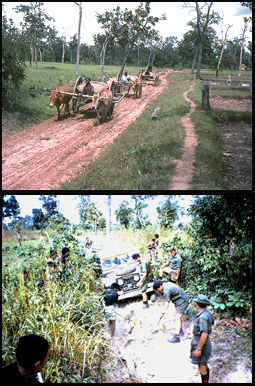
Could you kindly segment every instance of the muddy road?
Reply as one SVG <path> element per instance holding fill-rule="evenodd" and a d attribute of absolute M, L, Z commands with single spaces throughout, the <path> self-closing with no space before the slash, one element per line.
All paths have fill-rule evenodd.
<path fill-rule="evenodd" d="M 112 350 L 111 362 L 106 364 L 108 369 L 106 377 L 99 382 L 117 383 L 201 383 L 201 378 L 197 365 L 193 365 L 189 357 L 194 321 L 194 316 L 197 312 L 195 307 L 190 306 L 190 310 L 183 318 L 183 330 L 185 335 L 181 337 L 181 343 L 172 344 L 167 341 L 175 331 L 175 319 L 174 304 L 170 302 L 169 308 L 160 323 L 158 331 L 153 334 L 150 333 L 150 329 L 155 327 L 162 312 L 166 305 L 163 295 L 159 295 L 155 303 L 149 302 L 151 308 L 142 310 L 142 298 L 131 299 L 125 302 L 119 302 L 118 310 L 123 316 L 132 315 L 131 322 L 117 315 L 117 320 L 115 337 L 111 339 L 108 333 L 108 341 Z M 218 316 L 214 315 L 215 323 L 210 339 L 212 343 L 212 354 L 208 362 L 210 373 L 209 383 L 252 383 L 252 370 L 247 368 L 244 358 L 240 352 L 240 346 L 246 344 L 244 338 L 230 330 L 222 329 L 221 320 Z M 232 354 L 237 354 L 239 358 L 237 363 Z"/>
<path fill-rule="evenodd" d="M 96 112 L 91 113 L 87 111 L 91 104 L 86 105 L 75 114 L 71 113 L 71 118 L 65 114 L 61 114 L 61 120 L 57 121 L 57 114 L 52 118 L 12 135 L 3 135 L 3 141 L 2 188 L 18 190 L 51 190 L 59 186 L 59 183 L 64 181 L 77 174 L 82 166 L 97 156 L 106 147 L 113 142 L 114 138 L 120 133 L 143 112 L 149 102 L 153 101 L 163 91 L 167 84 L 166 76 L 173 70 L 169 70 L 160 77 L 161 81 L 157 88 L 150 85 L 142 89 L 142 97 L 135 100 L 133 96 L 125 98 L 119 103 L 115 104 L 113 116 L 97 126 Z"/>

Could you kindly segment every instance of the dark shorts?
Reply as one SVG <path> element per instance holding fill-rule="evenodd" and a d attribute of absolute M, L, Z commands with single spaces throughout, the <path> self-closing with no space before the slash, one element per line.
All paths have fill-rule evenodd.
<path fill-rule="evenodd" d="M 184 294 L 183 296 L 183 300 L 181 299 L 183 301 L 179 301 L 178 299 L 177 303 L 174 304 L 176 308 L 176 312 L 179 313 L 185 313 L 188 307 L 189 299 L 187 295 L 188 294 Z"/>
<path fill-rule="evenodd" d="M 139 288 L 139 289 L 141 292 L 145 292 L 147 290 L 148 286 L 148 285 L 150 281 L 149 279 L 145 278 L 145 279 L 142 283 L 142 284 Z"/>
<path fill-rule="evenodd" d="M 212 348 L 209 338 L 207 338 L 206 342 L 201 351 L 201 356 L 197 358 L 196 356 L 195 358 L 194 352 L 199 342 L 193 339 L 192 340 L 191 344 L 190 357 L 191 361 L 193 364 L 202 365 L 206 365 L 209 358 L 211 354 Z"/>
<path fill-rule="evenodd" d="M 187 300 L 182 303 L 174 306 L 176 307 L 176 312 L 179 313 L 185 313 L 185 311 L 186 311 L 188 307 L 188 303 L 189 301 Z"/>

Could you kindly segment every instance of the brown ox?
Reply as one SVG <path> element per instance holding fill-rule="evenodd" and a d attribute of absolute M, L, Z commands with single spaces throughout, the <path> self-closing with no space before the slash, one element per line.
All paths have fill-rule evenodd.
<path fill-rule="evenodd" d="M 52 91 L 50 95 L 50 103 L 49 107 L 53 107 L 56 106 L 58 113 L 58 119 L 60 119 L 60 112 L 62 109 L 65 104 L 65 112 L 67 111 L 69 116 L 70 116 L 69 107 L 69 102 L 72 97 L 73 96 L 69 95 L 62 94 L 58 92 L 57 91 L 72 93 L 72 87 L 69 85 L 57 85 L 56 90 L 56 91 Z"/>
<path fill-rule="evenodd" d="M 154 85 L 155 87 L 159 78 L 159 75 L 157 71 L 154 71 L 153 74 Z"/>
<path fill-rule="evenodd" d="M 133 80 L 133 83 L 132 88 L 134 92 L 135 98 L 140 97 L 141 97 L 142 93 L 142 81 L 139 79 L 137 78 Z"/>
<path fill-rule="evenodd" d="M 108 90 L 103 90 L 102 92 L 97 94 L 93 95 L 92 106 L 96 109 L 98 121 L 98 124 L 100 124 L 100 120 L 107 117 L 107 116 L 111 117 L 113 112 L 114 106 L 112 92 Z M 100 97 L 104 98 L 106 99 L 100 99 Z"/>

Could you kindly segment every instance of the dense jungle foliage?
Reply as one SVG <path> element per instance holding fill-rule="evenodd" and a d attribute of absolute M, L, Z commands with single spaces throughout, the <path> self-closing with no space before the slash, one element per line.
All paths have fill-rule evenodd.
<path fill-rule="evenodd" d="M 188 240 L 183 241 L 183 238 L 178 236 L 162 245 L 165 252 L 174 243 L 183 259 L 182 274 L 182 282 L 185 282 L 185 290 L 195 298 L 198 291 L 208 295 L 214 308 L 218 310 L 229 310 L 235 313 L 252 312 L 252 214 L 251 197 L 245 197 L 241 195 L 223 195 L 219 196 L 205 196 L 196 200 L 189 210 L 193 218 L 191 225 L 187 230 Z"/>
<path fill-rule="evenodd" d="M 44 381 L 52 383 L 69 382 L 74 383 L 103 381 L 107 370 L 105 359 L 109 359 L 105 330 L 106 325 L 101 306 L 103 289 L 100 281 L 93 270 L 94 256 L 81 249 L 74 236 L 84 232 L 75 227 L 61 217 L 47 216 L 55 208 L 52 204 L 44 216 L 46 229 L 42 231 L 45 240 L 39 242 L 40 228 L 40 212 L 33 213 L 37 230 L 27 231 L 27 241 L 19 243 L 14 232 L 6 231 L 13 235 L 3 243 L 2 298 L 3 315 L 2 330 L 3 353 L 2 357 L 3 367 L 15 360 L 15 349 L 21 336 L 32 333 L 44 336 L 50 344 L 50 357 L 43 371 Z M 252 317 L 252 207 L 251 196 L 236 194 L 230 195 L 217 195 L 197 196 L 189 210 L 192 220 L 188 225 L 179 224 L 176 228 L 170 218 L 178 218 L 178 208 L 167 203 L 157 210 L 159 219 L 159 258 L 151 270 L 157 279 L 160 266 L 169 259 L 169 246 L 175 246 L 182 259 L 181 286 L 189 296 L 190 302 L 200 293 L 208 296 L 213 307 L 218 313 Z M 148 218 L 142 215 L 142 208 L 136 195 L 135 218 L 133 223 L 124 220 L 130 212 L 127 201 L 118 212 L 120 224 L 112 230 L 112 240 L 121 242 L 128 241 L 136 245 L 140 252 L 147 253 L 146 246 L 150 241 L 155 231 Z M 54 247 L 61 253 L 62 246 L 67 246 L 71 251 L 66 273 L 59 263 L 54 286 L 43 293 L 43 279 L 50 256 L 51 245 L 47 232 L 54 241 Z M 89 218 L 89 203 L 85 202 L 86 213 L 80 209 L 85 221 L 96 220 L 93 216 Z M 98 219 L 98 223 L 102 222 L 102 216 L 92 205 L 91 210 Z M 105 236 L 105 222 L 99 234 Z M 13 227 L 22 231 L 14 221 Z M 4 204 L 6 208 L 5 214 L 8 215 L 8 205 Z M 15 204 L 9 205 L 13 212 Z M 163 276 L 164 283 L 169 279 Z M 19 213 L 17 205 L 15 213 Z"/>
<path fill-rule="evenodd" d="M 104 323 L 100 301 L 102 290 L 99 280 L 96 282 L 90 258 L 83 253 L 71 233 L 68 231 L 67 235 L 59 236 L 53 241 L 60 251 L 65 244 L 71 251 L 70 259 L 71 263 L 67 268 L 66 273 L 60 269 L 56 274 L 55 285 L 44 294 L 42 290 L 46 263 L 50 260 L 48 242 L 34 244 L 30 243 L 25 247 L 14 246 L 5 255 L 2 276 L 3 290 L 2 288 L 3 326 L 2 336 L 3 340 L 3 366 L 12 362 L 15 358 L 15 350 L 20 336 L 33 333 L 44 336 L 50 344 L 50 356 L 43 374 L 45 382 L 60 383 L 64 381 L 64 374 L 66 374 L 65 382 L 89 382 L 97 379 L 102 355 Z M 26 278 L 23 274 L 24 270 L 28 273 Z M 66 342 L 66 353 L 64 348 Z"/>

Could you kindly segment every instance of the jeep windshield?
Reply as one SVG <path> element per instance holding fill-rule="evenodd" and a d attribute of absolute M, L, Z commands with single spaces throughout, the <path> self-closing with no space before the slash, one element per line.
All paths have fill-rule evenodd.
<path fill-rule="evenodd" d="M 130 255 L 128 254 L 124 254 L 122 255 L 104 259 L 102 258 L 101 257 L 102 264 L 102 268 L 104 269 L 115 268 L 119 268 L 124 265 L 128 262 L 133 262 L 133 259 L 130 260 Z"/>
<path fill-rule="evenodd" d="M 102 265 L 102 269 L 105 270 L 111 269 L 120 268 L 128 264 L 128 265 L 135 262 L 132 258 L 132 254 L 136 252 L 137 252 L 137 248 L 133 245 L 129 243 L 122 243 L 124 244 L 116 245 L 108 245 L 103 247 L 101 251 L 99 251 L 98 255 L 99 255 Z"/>

